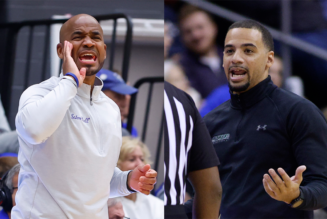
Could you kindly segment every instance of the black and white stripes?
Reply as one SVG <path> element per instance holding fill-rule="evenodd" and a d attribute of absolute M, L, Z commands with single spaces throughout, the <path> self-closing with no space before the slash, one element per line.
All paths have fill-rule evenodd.
<path fill-rule="evenodd" d="M 187 166 L 188 154 L 192 146 L 193 119 L 189 112 L 193 111 L 183 107 L 190 105 L 189 103 L 185 104 L 183 101 L 189 102 L 189 98 L 181 98 L 177 91 L 170 89 L 173 87 L 165 85 L 164 99 L 165 121 L 165 161 L 164 165 L 165 171 L 165 205 L 179 205 L 184 203 L 185 187 L 187 171 Z"/>

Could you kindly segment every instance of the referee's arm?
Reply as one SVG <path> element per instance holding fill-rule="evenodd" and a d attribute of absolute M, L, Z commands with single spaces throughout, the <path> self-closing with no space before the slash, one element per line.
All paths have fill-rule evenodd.
<path fill-rule="evenodd" d="M 195 194 L 193 202 L 193 218 L 218 218 L 221 201 L 222 193 L 222 188 L 219 175 L 218 166 L 208 168 L 190 172 L 189 175 L 189 179 L 192 184 L 195 191 Z"/>

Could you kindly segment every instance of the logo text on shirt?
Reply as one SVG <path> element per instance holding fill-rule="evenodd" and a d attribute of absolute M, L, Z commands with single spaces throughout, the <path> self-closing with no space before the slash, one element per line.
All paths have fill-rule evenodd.
<path fill-rule="evenodd" d="M 88 123 L 90 119 L 91 118 L 85 118 L 85 119 L 82 117 L 76 116 L 78 115 L 71 114 L 71 119 L 74 119 L 83 121 L 84 123 Z"/>
<path fill-rule="evenodd" d="M 224 134 L 216 136 L 215 135 L 212 139 L 212 142 L 213 144 L 222 142 L 227 141 L 229 140 L 230 136 L 230 134 Z"/>

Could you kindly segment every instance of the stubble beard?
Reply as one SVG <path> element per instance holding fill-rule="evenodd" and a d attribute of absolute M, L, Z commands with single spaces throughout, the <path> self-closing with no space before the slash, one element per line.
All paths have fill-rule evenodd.
<path fill-rule="evenodd" d="M 98 73 L 101 69 L 103 65 L 103 63 L 100 63 L 99 67 L 96 69 L 92 69 L 92 66 L 88 66 L 84 67 L 86 68 L 86 76 L 92 76 Z"/>

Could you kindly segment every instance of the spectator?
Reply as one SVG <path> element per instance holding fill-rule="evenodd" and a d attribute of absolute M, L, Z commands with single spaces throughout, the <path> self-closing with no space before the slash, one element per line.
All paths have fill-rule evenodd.
<path fill-rule="evenodd" d="M 16 131 L 11 131 L 11 130 L 6 117 L 4 111 L 1 100 L 1 97 L 0 100 L 0 153 L 11 152 L 18 153 L 19 146 L 18 137 Z"/>
<path fill-rule="evenodd" d="M 134 193 L 124 197 L 121 200 L 126 216 L 132 219 L 157 219 L 164 218 L 164 206 L 163 201 L 156 197 L 151 194 L 147 196 L 142 194 Z M 139 164 L 150 163 L 149 159 L 150 155 L 149 151 L 146 145 L 139 140 L 135 138 L 127 137 L 123 137 L 122 145 L 117 166 L 123 171 L 126 171 L 134 169 L 134 167 L 138 166 Z"/>
<path fill-rule="evenodd" d="M 18 189 L 18 177 L 20 169 L 20 164 L 17 164 L 11 168 L 5 177 L 4 182 L 4 184 L 1 190 L 8 190 L 9 192 L 9 194 L 6 192 L 4 193 L 6 196 L 6 200 L 0 204 L 3 206 L 3 208 L 0 212 L 0 219 L 10 219 L 11 217 L 11 211 L 12 207 L 16 205 L 15 196 L 16 198 L 16 193 Z M 7 195 L 8 195 L 10 196 L 8 198 Z"/>
<path fill-rule="evenodd" d="M 281 57 L 275 55 L 274 62 L 272 66 L 270 68 L 268 72 L 271 77 L 271 79 L 276 86 L 278 87 L 282 87 L 298 95 L 303 97 L 304 93 L 303 82 L 301 78 L 297 76 L 290 76 L 286 78 L 284 78 L 283 69 L 283 63 Z"/>
<path fill-rule="evenodd" d="M 182 90 L 191 96 L 194 101 L 197 108 L 198 109 L 200 109 L 202 101 L 201 96 L 195 89 L 190 86 L 188 79 L 185 75 L 181 66 L 173 62 L 168 68 L 169 69 L 165 69 L 165 80 L 173 85 L 178 88 Z"/>
<path fill-rule="evenodd" d="M 123 208 L 121 201 L 121 198 L 110 198 L 112 199 L 108 199 L 108 209 L 109 219 L 121 219 L 125 218 L 125 216 Z"/>
<path fill-rule="evenodd" d="M 200 115 L 203 117 L 212 110 L 214 109 L 221 104 L 230 99 L 229 86 L 226 84 L 219 87 L 212 91 L 208 97 L 204 100 L 202 107 L 200 111 Z"/>
<path fill-rule="evenodd" d="M 274 63 L 272 65 L 269 69 L 268 73 L 271 77 L 271 79 L 276 86 L 278 87 L 282 87 L 283 83 L 283 66 L 282 59 L 278 56 L 275 55 L 274 59 Z"/>
<path fill-rule="evenodd" d="M 227 81 L 222 68 L 222 51 L 216 44 L 216 40 L 218 29 L 213 20 L 208 13 L 203 10 L 191 5 L 186 5 L 181 9 L 179 17 L 179 22 L 182 39 L 187 49 L 183 54 L 180 61 L 185 73 L 189 79 L 191 86 L 193 87 L 201 94 L 202 98 L 205 98 L 217 87 L 227 83 Z"/>
<path fill-rule="evenodd" d="M 16 155 L 16 157 L 14 156 L 3 156 L 5 157 L 0 157 L 0 177 L 2 178 L 5 173 L 11 169 L 11 168 L 17 164 L 18 164 L 18 160 Z"/>
<path fill-rule="evenodd" d="M 103 69 L 101 69 L 97 74 L 97 75 L 103 82 L 103 86 L 102 90 L 106 96 L 107 96 L 117 104 L 120 110 L 121 116 L 122 126 L 125 130 L 127 126 L 125 122 L 128 116 L 129 110 L 130 95 L 134 94 L 138 91 L 137 89 L 126 84 L 119 74 L 116 73 L 109 70 Z M 132 136 L 137 137 L 138 135 L 137 131 L 135 127 L 132 127 Z"/>

